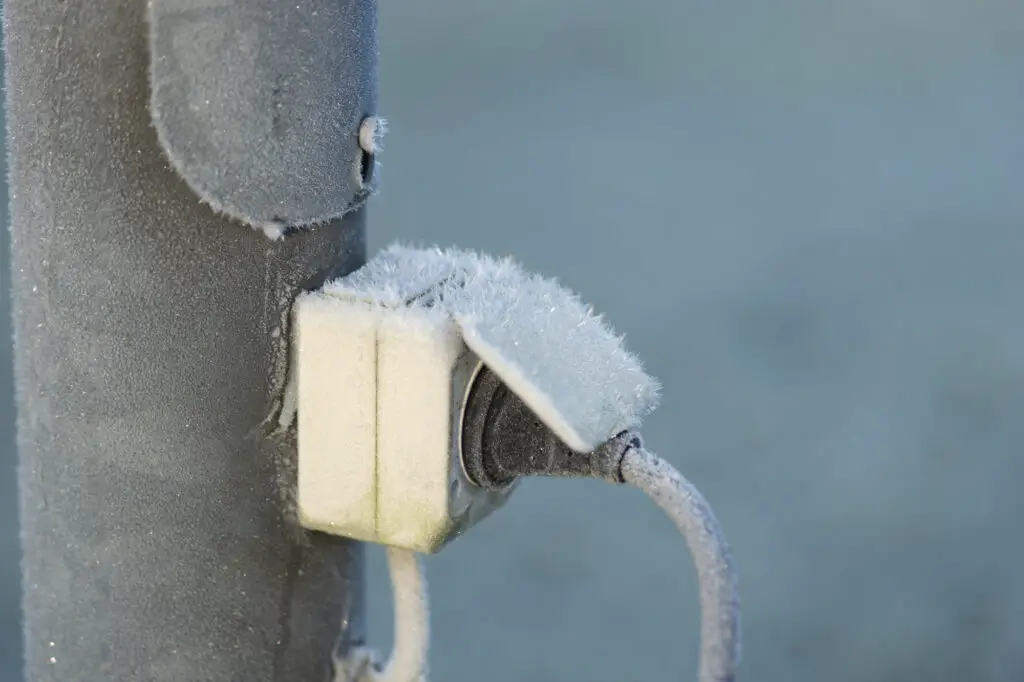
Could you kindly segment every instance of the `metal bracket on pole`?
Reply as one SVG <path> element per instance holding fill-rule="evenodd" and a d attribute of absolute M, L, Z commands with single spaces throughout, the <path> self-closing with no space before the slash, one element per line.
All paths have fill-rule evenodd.
<path fill-rule="evenodd" d="M 377 52 L 375 4 L 362 0 L 149 0 L 151 111 L 159 139 L 171 162 L 194 191 L 215 209 L 258 228 L 317 224 L 339 217 L 362 204 L 370 192 L 368 173 L 372 170 L 359 147 L 357 131 L 363 118 L 376 114 Z"/>
<path fill-rule="evenodd" d="M 151 1 L 152 13 L 138 1 L 4 0 L 20 498 L 22 522 L 26 675 L 33 682 L 181 682 L 323 682 L 335 647 L 361 640 L 361 551 L 357 544 L 300 529 L 293 515 L 294 441 L 264 439 L 261 424 L 273 408 L 288 357 L 289 309 L 297 293 L 359 267 L 365 259 L 364 188 L 344 171 L 364 162 L 357 144 L 359 117 L 374 112 L 377 74 L 374 0 L 294 0 L 289 3 L 231 0 Z M 272 242 L 260 228 L 315 224 Z"/>

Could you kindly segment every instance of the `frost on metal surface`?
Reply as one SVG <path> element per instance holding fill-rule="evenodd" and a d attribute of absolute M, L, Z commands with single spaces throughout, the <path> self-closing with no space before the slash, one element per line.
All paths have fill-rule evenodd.
<path fill-rule="evenodd" d="M 324 293 L 337 292 L 386 305 L 430 306 L 449 315 L 458 326 L 465 342 L 567 445 L 579 451 L 589 451 L 623 429 L 635 427 L 658 403 L 659 383 L 645 372 L 639 360 L 625 348 L 622 337 L 576 295 L 553 279 L 530 273 L 513 261 L 462 250 L 420 249 L 394 244 L 354 274 L 326 285 Z"/>
<path fill-rule="evenodd" d="M 345 277 L 326 284 L 323 288 L 323 293 L 354 297 L 388 306 L 399 306 L 418 299 L 428 290 L 435 290 L 446 281 L 455 277 L 465 269 L 465 259 L 436 248 L 428 249 L 417 249 L 400 246 L 392 246 L 382 252 L 357 271 Z"/>
<path fill-rule="evenodd" d="M 376 111 L 378 58 L 375 3 L 358 0 L 318 0 L 219 2 L 204 0 L 150 0 L 147 9 L 150 115 L 160 147 L 171 165 L 200 199 L 216 212 L 262 231 L 270 239 L 279 240 L 292 228 L 320 226 L 360 208 L 376 190 L 373 171 L 364 167 L 364 151 L 360 146 L 361 124 L 367 113 Z M 368 134 L 375 148 L 383 131 L 376 116 Z"/>

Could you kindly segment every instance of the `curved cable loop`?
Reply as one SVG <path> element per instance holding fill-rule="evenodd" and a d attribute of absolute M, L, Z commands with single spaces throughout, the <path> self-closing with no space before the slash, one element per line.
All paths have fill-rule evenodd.
<path fill-rule="evenodd" d="M 624 481 L 642 491 L 670 517 L 686 541 L 697 572 L 701 618 L 701 640 L 698 678 L 700 682 L 734 682 L 741 655 L 740 614 L 737 579 L 728 545 L 710 506 L 695 486 L 671 465 L 642 446 L 627 449 L 620 464 Z"/>

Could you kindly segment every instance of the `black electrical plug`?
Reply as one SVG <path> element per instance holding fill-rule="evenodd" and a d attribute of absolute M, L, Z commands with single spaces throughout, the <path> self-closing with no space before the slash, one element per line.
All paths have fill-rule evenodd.
<path fill-rule="evenodd" d="M 556 476 L 594 478 L 617 484 L 623 483 L 622 460 L 631 448 L 643 448 L 638 434 L 628 431 L 621 433 L 590 452 L 577 452 L 560 440 L 515 393 L 510 390 L 495 373 L 483 366 L 477 375 L 466 402 L 462 426 L 462 462 L 467 475 L 474 484 L 486 489 L 503 489 L 522 476 Z"/>

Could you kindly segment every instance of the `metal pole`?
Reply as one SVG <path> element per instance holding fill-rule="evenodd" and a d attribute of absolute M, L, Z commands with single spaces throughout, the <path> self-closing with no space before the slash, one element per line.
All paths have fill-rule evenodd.
<path fill-rule="evenodd" d="M 5 0 L 5 28 L 16 382 L 27 679 L 38 682 L 324 681 L 333 647 L 361 638 L 361 553 L 358 544 L 300 531 L 288 506 L 295 472 L 293 438 L 267 438 L 261 423 L 273 412 L 287 356 L 287 310 L 296 292 L 359 267 L 366 257 L 363 210 L 272 242 L 262 232 L 213 212 L 168 161 L 152 121 L 147 3 L 139 0 Z M 376 59 L 332 66 L 341 91 L 354 82 L 375 82 Z M 302 0 L 277 6 L 333 7 L 375 17 L 371 0 Z M 200 18 L 228 10 L 232 2 L 183 1 Z M 294 105 L 275 125 L 292 128 L 303 112 Z M 211 45 L 209 31 L 185 48 L 199 54 Z M 300 44 L 336 55 L 331 44 L 308 40 Z M 293 155 L 288 170 L 317 175 Z M 232 201 L 245 203 L 245 184 L 232 187 Z M 231 173 L 244 173 L 244 156 L 232 158 Z M 296 73 L 316 70 L 316 59 L 296 66 Z M 375 91 L 357 105 L 373 112 Z M 269 78 L 275 74 L 237 72 L 236 77 Z M 356 127 L 334 133 L 354 140 Z"/>

